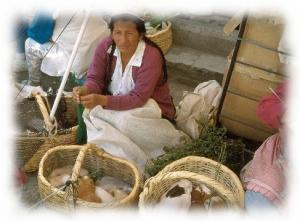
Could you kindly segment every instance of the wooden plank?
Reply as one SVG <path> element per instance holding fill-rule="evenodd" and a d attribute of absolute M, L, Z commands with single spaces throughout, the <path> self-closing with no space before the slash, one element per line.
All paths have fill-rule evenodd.
<path fill-rule="evenodd" d="M 252 17 L 254 16 L 249 16 L 247 22 L 244 33 L 243 38 L 251 40 L 256 42 L 264 46 L 277 50 L 278 44 L 280 40 L 284 30 L 284 25 L 282 19 L 278 17 L 258 16 Z"/>
<path fill-rule="evenodd" d="M 267 132 L 263 130 L 260 130 L 256 128 L 251 127 L 242 123 L 226 117 L 227 116 L 221 116 L 220 120 L 221 124 L 225 126 L 228 130 L 234 134 L 239 136 L 242 137 L 256 141 L 263 141 L 270 136 L 275 133 L 276 133 L 276 129 L 272 132 Z"/>
<path fill-rule="evenodd" d="M 249 99 L 245 97 L 227 92 L 223 107 L 221 112 L 221 116 L 223 115 L 252 127 L 272 133 L 273 131 L 272 129 L 265 126 L 256 115 L 256 110 L 258 102 L 254 100 Z"/>
<path fill-rule="evenodd" d="M 285 78 L 272 73 L 262 71 L 258 69 L 253 68 L 240 64 L 236 64 L 232 75 L 228 90 L 229 91 L 242 96 L 250 98 L 257 101 L 261 99 L 265 95 L 271 93 L 270 88 L 275 89 L 279 83 L 281 83 Z M 226 78 L 226 76 L 223 77 Z"/>
<path fill-rule="evenodd" d="M 281 64 L 279 59 L 279 55 L 277 52 L 273 51 L 251 44 L 247 42 L 242 42 L 237 56 L 237 61 L 241 61 L 241 62 L 255 66 L 271 71 L 280 73 L 281 69 L 282 64 Z"/>

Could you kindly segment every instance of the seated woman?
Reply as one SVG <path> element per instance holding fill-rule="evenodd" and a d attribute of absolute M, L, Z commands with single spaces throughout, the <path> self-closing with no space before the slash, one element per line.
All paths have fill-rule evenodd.
<path fill-rule="evenodd" d="M 88 142 L 94 143 L 111 154 L 131 160 L 143 169 L 147 159 L 158 156 L 163 153 L 162 147 L 168 145 L 174 145 L 181 141 L 186 136 L 183 132 L 176 130 L 172 124 L 175 114 L 175 109 L 167 82 L 167 71 L 165 58 L 160 48 L 145 36 L 146 30 L 143 20 L 131 14 L 121 14 L 112 17 L 109 26 L 112 35 L 101 41 L 96 50 L 92 63 L 89 68 L 86 81 L 84 86 L 74 88 L 73 93 L 74 99 L 90 111 L 85 110 L 83 117 L 87 128 Z"/>
<path fill-rule="evenodd" d="M 245 207 L 247 211 L 250 211 L 265 208 L 275 208 L 282 204 L 285 197 L 285 175 L 286 165 L 284 135 L 283 131 L 284 127 L 282 120 L 285 111 L 285 107 L 283 103 L 286 97 L 286 82 L 278 87 L 273 94 L 265 96 L 260 102 L 257 109 L 257 115 L 265 124 L 272 128 L 279 129 L 279 132 L 267 138 L 261 146 L 256 151 L 253 158 L 245 172 L 245 176 L 244 179 L 246 191 L 245 196 Z"/>

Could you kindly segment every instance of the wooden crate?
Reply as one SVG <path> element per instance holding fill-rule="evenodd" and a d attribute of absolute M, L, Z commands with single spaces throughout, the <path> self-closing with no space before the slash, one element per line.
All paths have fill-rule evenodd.
<path fill-rule="evenodd" d="M 251 44 L 247 42 L 243 42 L 240 47 L 237 58 L 237 62 L 238 61 L 258 67 L 272 72 L 276 72 L 278 73 L 280 72 L 282 68 L 281 69 L 282 64 L 280 62 L 279 55 L 277 52 L 273 51 Z"/>
<path fill-rule="evenodd" d="M 282 19 L 278 17 L 256 16 L 249 16 L 247 22 L 241 44 L 237 55 L 237 59 L 235 63 L 219 119 L 221 123 L 231 132 L 242 137 L 258 141 L 263 141 L 277 130 L 269 128 L 260 121 L 256 114 L 257 106 L 261 98 L 266 95 L 271 93 L 270 88 L 274 90 L 285 78 L 284 65 L 280 63 L 278 52 L 276 52 L 280 40 L 283 33 L 284 27 Z M 229 32 L 232 31 L 239 22 L 235 18 L 223 27 Z M 232 52 L 228 57 L 229 64 L 231 62 Z M 224 85 L 227 73 L 226 70 L 223 80 Z"/>
<path fill-rule="evenodd" d="M 259 69 L 240 64 L 236 64 L 229 84 L 228 91 L 258 101 L 262 97 L 267 94 L 271 93 L 270 88 L 274 90 L 284 79 L 284 76 L 279 75 L 272 73 L 260 70 Z M 224 76 L 225 80 L 227 72 Z"/>
<path fill-rule="evenodd" d="M 243 38 L 251 40 L 257 42 L 257 43 L 269 48 L 276 49 L 280 40 L 284 30 L 284 26 L 282 18 L 278 17 L 262 16 L 249 16 L 247 20 L 247 22 L 244 33 Z"/>
<path fill-rule="evenodd" d="M 240 136 L 248 138 L 253 140 L 262 141 L 269 136 L 276 132 L 276 131 L 264 125 L 256 115 L 256 110 L 258 102 L 254 100 L 244 97 L 240 95 L 231 93 L 232 92 L 227 92 L 225 100 L 223 106 L 221 114 L 220 121 L 228 130 Z M 257 133 L 262 133 L 259 137 Z M 252 131 L 256 131 L 255 133 Z"/>
<path fill-rule="evenodd" d="M 263 130 L 255 128 L 252 126 L 247 125 L 243 122 L 236 121 L 236 119 L 231 119 L 223 115 L 221 119 L 222 123 L 222 124 L 226 125 L 226 128 L 234 134 L 249 139 L 257 141 L 263 141 L 272 134 L 276 133 L 275 132 L 273 133 L 267 132 Z"/>

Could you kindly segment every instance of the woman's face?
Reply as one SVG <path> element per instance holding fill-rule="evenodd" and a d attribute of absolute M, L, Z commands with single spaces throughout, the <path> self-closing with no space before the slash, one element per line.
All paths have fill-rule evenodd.
<path fill-rule="evenodd" d="M 132 55 L 135 51 L 137 47 L 139 41 L 142 37 L 137 30 L 136 26 L 137 25 L 129 21 L 117 21 L 116 23 L 115 21 L 113 28 L 112 37 L 117 47 L 121 53 L 121 54 L 125 54 Z"/>

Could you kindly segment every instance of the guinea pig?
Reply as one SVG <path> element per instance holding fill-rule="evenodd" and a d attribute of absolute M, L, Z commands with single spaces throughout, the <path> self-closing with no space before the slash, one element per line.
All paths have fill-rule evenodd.
<path fill-rule="evenodd" d="M 101 203 L 102 202 L 101 198 L 97 196 L 96 192 L 96 188 L 94 182 L 91 178 L 87 176 L 83 176 L 78 178 L 78 184 L 77 193 L 78 198 L 79 198 L 86 201 L 91 202 Z"/>

